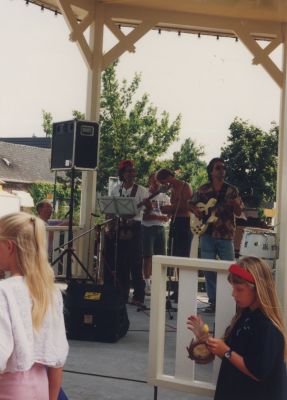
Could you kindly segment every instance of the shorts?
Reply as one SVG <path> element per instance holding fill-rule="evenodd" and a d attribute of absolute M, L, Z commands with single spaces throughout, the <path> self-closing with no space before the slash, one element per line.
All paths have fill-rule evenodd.
<path fill-rule="evenodd" d="M 164 226 L 160 225 L 153 225 L 149 227 L 142 225 L 142 229 L 143 251 L 143 257 L 150 257 L 154 255 L 166 255 L 166 248 L 165 231 Z"/>

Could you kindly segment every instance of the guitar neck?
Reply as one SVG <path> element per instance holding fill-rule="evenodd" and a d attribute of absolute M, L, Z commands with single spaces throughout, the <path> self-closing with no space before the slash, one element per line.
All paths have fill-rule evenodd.
<path fill-rule="evenodd" d="M 139 203 L 137 204 L 137 208 L 139 208 L 144 205 L 144 202 L 147 201 L 151 200 L 152 199 L 157 196 L 157 195 L 161 193 L 165 193 L 168 189 L 170 187 L 163 187 L 159 189 L 153 193 L 148 197 Z"/>

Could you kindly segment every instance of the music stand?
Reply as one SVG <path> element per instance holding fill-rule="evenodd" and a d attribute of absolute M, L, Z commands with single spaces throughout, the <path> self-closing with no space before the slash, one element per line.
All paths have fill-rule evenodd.
<path fill-rule="evenodd" d="M 118 216 L 132 215 L 136 215 L 138 212 L 136 200 L 134 197 L 122 197 L 106 196 L 104 197 L 98 198 L 98 202 L 101 213 Z"/>
<path fill-rule="evenodd" d="M 118 244 L 119 222 L 119 218 L 122 216 L 126 216 L 137 215 L 138 211 L 136 200 L 134 197 L 125 197 L 103 196 L 105 197 L 97 198 L 98 202 L 99 208 L 102 213 L 114 216 L 115 222 L 115 230 L 114 253 L 114 276 L 113 274 L 114 285 L 116 288 L 117 278 L 117 266 Z"/>

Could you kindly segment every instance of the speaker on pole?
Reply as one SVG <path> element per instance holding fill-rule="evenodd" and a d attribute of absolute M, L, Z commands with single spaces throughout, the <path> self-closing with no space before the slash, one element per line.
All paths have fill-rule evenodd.
<path fill-rule="evenodd" d="M 51 158 L 51 169 L 55 171 L 58 170 L 68 170 L 72 169 L 87 170 L 95 170 L 98 164 L 99 132 L 99 124 L 96 122 L 73 119 L 68 121 L 53 123 L 52 147 Z"/>

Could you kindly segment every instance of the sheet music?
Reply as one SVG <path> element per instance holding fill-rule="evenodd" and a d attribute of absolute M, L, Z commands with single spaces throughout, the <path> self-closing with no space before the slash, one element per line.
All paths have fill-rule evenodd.
<path fill-rule="evenodd" d="M 99 207 L 101 212 L 106 214 L 121 215 L 136 215 L 138 212 L 136 200 L 134 197 L 120 197 L 107 196 L 99 198 L 98 197 L 98 201 Z"/>

